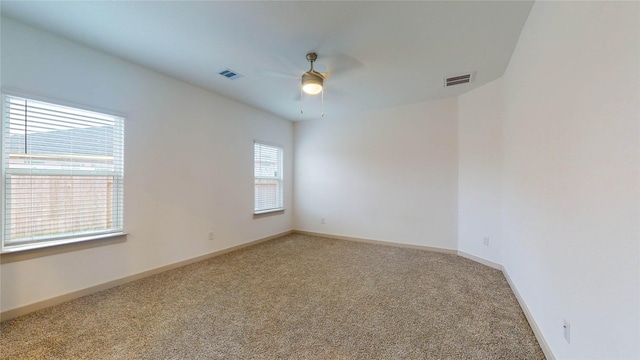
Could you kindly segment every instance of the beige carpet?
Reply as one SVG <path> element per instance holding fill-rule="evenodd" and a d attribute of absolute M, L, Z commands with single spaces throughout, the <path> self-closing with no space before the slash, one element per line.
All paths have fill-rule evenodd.
<path fill-rule="evenodd" d="M 501 272 L 460 257 L 416 250 L 328 239 L 295 234 L 153 276 L 15 319 L 1 324 L 0 357 L 11 359 L 387 359 L 545 359 L 543 354 L 517 302 Z"/>

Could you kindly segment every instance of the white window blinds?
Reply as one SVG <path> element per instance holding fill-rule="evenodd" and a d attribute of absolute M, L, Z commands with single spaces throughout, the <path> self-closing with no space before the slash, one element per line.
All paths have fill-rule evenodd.
<path fill-rule="evenodd" d="M 283 163 L 283 151 L 281 147 L 255 142 L 254 145 L 254 213 L 258 214 L 267 212 L 283 210 L 283 177 L 282 173 Z"/>
<path fill-rule="evenodd" d="M 37 247 L 87 239 L 99 235 L 123 232 L 123 178 L 124 118 L 17 97 L 4 95 L 3 100 L 2 124 L 3 214 L 3 250 L 24 246 Z"/>

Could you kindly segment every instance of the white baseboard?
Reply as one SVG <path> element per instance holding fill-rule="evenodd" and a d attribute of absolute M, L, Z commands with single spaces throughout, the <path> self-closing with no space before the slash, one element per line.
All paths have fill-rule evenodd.
<path fill-rule="evenodd" d="M 204 260 L 244 248 L 293 233 L 293 231 L 287 231 L 277 234 L 259 239 L 206 254 L 149 270 L 100 284 L 76 291 L 47 299 L 16 308 L 4 311 L 0 313 L 0 321 L 6 321 L 33 312 L 53 306 L 107 289 L 160 273 L 186 265 Z"/>
<path fill-rule="evenodd" d="M 508 273 L 506 268 L 502 267 L 502 271 L 505 277 L 522 309 L 543 352 L 547 359 L 548 360 L 557 360 L 550 348 L 543 335 L 526 303 Z"/>
<path fill-rule="evenodd" d="M 471 260 L 479 263 L 493 268 L 501 271 L 503 270 L 502 266 L 499 264 L 482 258 L 477 256 L 466 253 L 461 251 L 457 251 L 458 256 L 460 256 Z"/>
<path fill-rule="evenodd" d="M 442 253 L 451 254 L 457 254 L 456 250 L 418 245 L 392 242 L 388 241 L 351 237 L 331 234 L 314 232 L 301 230 L 295 230 L 292 232 L 301 234 L 328 238 L 342 240 L 374 244 L 397 247 L 404 248 L 408 248 Z"/>

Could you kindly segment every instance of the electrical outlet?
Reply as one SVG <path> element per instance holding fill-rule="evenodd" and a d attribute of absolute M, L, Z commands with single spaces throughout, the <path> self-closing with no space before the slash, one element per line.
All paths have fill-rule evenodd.
<path fill-rule="evenodd" d="M 208 239 L 209 240 L 214 240 L 214 232 L 209 232 Z"/>
<path fill-rule="evenodd" d="M 564 326 L 563 324 L 564 332 L 564 337 L 568 344 L 569 342 L 570 344 L 570 323 L 566 320 L 564 320 Z"/>
<path fill-rule="evenodd" d="M 325 218 L 321 218 L 320 221 L 321 224 L 325 224 Z"/>
<path fill-rule="evenodd" d="M 483 237 L 483 244 L 487 246 L 489 245 L 490 237 Z"/>

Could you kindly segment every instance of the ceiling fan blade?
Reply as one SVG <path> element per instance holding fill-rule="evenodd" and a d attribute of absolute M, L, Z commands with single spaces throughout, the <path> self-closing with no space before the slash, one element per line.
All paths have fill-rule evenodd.
<path fill-rule="evenodd" d="M 328 99 L 334 99 L 337 97 L 341 97 L 346 95 L 347 94 L 343 91 L 333 86 L 328 86 L 330 87 L 325 87 L 324 92 L 325 101 Z"/>
<path fill-rule="evenodd" d="M 364 64 L 355 58 L 351 56 L 341 53 L 337 52 L 333 52 L 319 59 L 326 67 L 326 76 L 324 73 L 323 76 L 328 77 L 342 76 L 343 74 L 348 73 L 354 71 L 358 69 L 364 68 Z"/>
<path fill-rule="evenodd" d="M 295 63 L 291 60 L 286 57 L 278 55 L 279 56 L 275 56 L 276 59 L 288 69 L 292 72 L 301 74 L 307 71 L 308 71 L 308 67 L 306 67 L 308 63 L 305 58 L 305 67 L 302 67 L 299 64 Z M 302 62 L 302 59 L 297 62 Z"/>
<path fill-rule="evenodd" d="M 299 76 L 294 75 L 282 72 L 279 72 L 267 69 L 262 68 L 258 68 L 255 72 L 262 75 L 276 77 L 297 79 Z"/>

